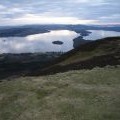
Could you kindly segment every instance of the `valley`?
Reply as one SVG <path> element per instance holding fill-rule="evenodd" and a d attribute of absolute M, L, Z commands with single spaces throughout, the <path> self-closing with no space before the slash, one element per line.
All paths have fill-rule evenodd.
<path fill-rule="evenodd" d="M 75 38 L 68 40 L 67 43 L 71 42 L 71 48 L 67 51 L 60 49 L 62 51 L 51 51 L 37 52 L 32 49 L 31 48 L 32 52 L 28 51 L 26 53 L 22 47 L 18 49 L 19 53 L 10 53 L 10 49 L 5 53 L 0 53 L 0 120 L 64 120 L 120 120 L 120 106 L 119 108 L 120 100 L 120 63 L 120 39 L 119 34 L 112 37 L 108 35 L 108 37 L 102 38 L 97 33 L 95 37 L 100 39 L 85 40 L 84 37 L 90 37 L 85 33 L 81 33 L 82 37 L 80 34 Z M 59 35 L 63 32 L 63 36 L 67 34 L 72 32 L 64 30 L 65 31 L 54 31 L 58 37 L 57 41 L 53 42 L 61 43 Z M 33 42 L 34 40 L 39 41 L 40 36 L 31 35 L 29 38 Z M 8 38 L 0 38 L 4 41 L 1 42 L 10 42 L 9 36 Z M 55 44 L 57 48 L 63 45 Z M 16 38 L 15 36 L 14 41 L 18 42 Z M 60 37 L 63 42 L 62 39 L 67 37 Z M 90 31 L 89 35 L 93 35 Z M 24 51 L 23 54 L 20 50 Z M 49 49 L 46 46 L 45 49 Z M 48 34 L 48 32 L 43 34 Z M 10 43 L 13 44 L 13 41 Z M 24 43 L 24 39 L 22 42 Z M 53 44 L 52 42 L 49 43 Z M 18 40 L 21 41 L 21 39 Z M 15 46 L 12 47 L 15 48 Z"/>
<path fill-rule="evenodd" d="M 0 0 L 0 120 L 120 120 L 120 0 Z"/>

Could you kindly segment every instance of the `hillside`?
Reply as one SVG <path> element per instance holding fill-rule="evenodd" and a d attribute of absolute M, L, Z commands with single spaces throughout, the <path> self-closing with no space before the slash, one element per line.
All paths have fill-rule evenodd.
<path fill-rule="evenodd" d="M 20 72 L 18 68 L 18 74 L 15 76 L 10 76 L 6 78 L 2 78 L 0 85 L 0 120 L 120 120 L 120 59 L 120 37 L 116 37 L 112 38 L 107 38 L 100 40 L 88 43 L 77 48 L 65 54 L 61 55 L 61 56 L 45 65 L 45 68 L 41 70 L 38 66 L 34 68 L 35 63 L 25 71 L 21 71 Z M 27 66 L 31 65 L 31 62 L 38 60 L 38 57 L 33 59 L 34 56 L 32 54 L 28 54 L 28 56 L 25 60 L 24 53 L 21 57 L 28 63 L 28 57 L 31 61 Z M 0 58 L 4 60 L 4 55 Z M 19 57 L 15 55 L 14 58 Z M 46 75 L 48 74 L 55 74 L 53 75 Z M 42 56 L 39 54 L 39 58 Z M 16 64 L 10 64 L 11 66 Z M 65 72 L 63 73 L 57 73 L 59 72 Z"/>
<path fill-rule="evenodd" d="M 40 75 L 55 74 L 53 73 L 63 72 L 71 70 L 87 69 L 91 69 L 98 66 L 101 67 L 103 67 L 107 65 L 120 65 L 120 37 L 114 37 L 110 38 L 107 38 L 95 41 L 90 42 L 83 45 L 81 45 L 75 49 L 72 50 L 62 55 L 61 54 L 63 53 L 45 53 L 43 54 L 39 53 L 17 54 L 4 54 L 0 55 L 0 79 L 15 75 L 23 75 L 27 76 Z"/>
<path fill-rule="evenodd" d="M 91 69 L 97 66 L 102 67 L 106 66 L 107 65 L 120 65 L 120 37 L 113 37 L 109 38 L 106 38 L 95 41 L 82 45 L 76 49 L 74 49 L 69 52 L 65 54 L 64 54 L 60 57 L 51 63 L 50 62 L 50 66 L 41 71 L 42 74 L 49 73 L 47 74 L 51 73 L 62 72 L 70 70 L 85 69 Z"/>
<path fill-rule="evenodd" d="M 104 26 L 100 25 L 102 26 L 90 25 L 92 26 L 86 25 L 58 25 L 60 24 L 56 25 L 58 24 L 54 25 L 41 25 L 37 24 L 39 25 L 31 25 L 15 26 L 5 26 L 1 27 L 0 25 L 0 37 L 24 37 L 28 35 L 30 35 L 42 33 L 46 33 L 52 30 L 70 30 L 74 31 L 78 33 L 81 33 L 82 36 L 85 36 L 89 34 L 88 30 L 98 30 L 113 31 L 120 32 L 120 27 L 119 25 L 115 26 L 117 25 L 109 26 Z"/>
<path fill-rule="evenodd" d="M 10 76 L 17 75 L 25 74 L 26 72 L 38 70 L 39 68 L 39 70 L 43 68 L 48 64 L 49 64 L 49 62 L 58 57 L 62 55 L 60 54 L 64 54 L 60 52 L 47 52 L 49 53 L 45 52 L 47 53 L 29 53 L 13 54 L 8 53 L 4 54 L 0 54 L 0 82 L 2 78 L 5 78 Z"/>
<path fill-rule="evenodd" d="M 120 120 L 120 66 L 112 67 L 108 67 L 102 68 L 95 68 L 91 70 L 87 70 L 71 71 L 65 73 L 61 73 L 54 75 L 47 76 L 29 77 L 24 77 L 12 78 L 4 79 L 4 81 L 0 83 L 0 120 Z"/>

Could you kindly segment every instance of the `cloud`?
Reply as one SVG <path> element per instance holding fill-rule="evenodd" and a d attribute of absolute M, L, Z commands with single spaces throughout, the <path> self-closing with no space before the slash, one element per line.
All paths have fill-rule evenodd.
<path fill-rule="evenodd" d="M 103 16 L 99 18 L 101 19 L 119 19 L 120 18 L 120 14 L 115 14 L 108 16 Z"/>
<path fill-rule="evenodd" d="M 18 18 L 10 19 L 8 18 L 1 20 L 2 25 L 3 24 L 7 24 L 9 21 L 9 25 L 28 24 L 88 24 L 98 22 L 95 20 L 89 20 L 79 19 L 75 17 L 57 17 L 38 15 L 30 14 L 26 14 Z"/>
<path fill-rule="evenodd" d="M 0 5 L 0 10 L 2 10 L 6 8 L 4 5 Z"/>
<path fill-rule="evenodd" d="M 100 20 L 101 22 L 102 20 L 102 24 L 104 24 L 108 22 L 108 20 L 110 20 L 112 21 L 107 24 L 120 24 L 120 19 L 119 21 L 120 17 L 120 14 L 114 14 L 107 16 L 103 16 L 99 18 Z"/>
<path fill-rule="evenodd" d="M 80 3 L 88 3 L 86 4 L 90 3 L 92 4 L 95 3 L 100 3 L 105 1 L 103 0 L 76 0 L 73 2 Z M 70 0 L 68 0 L 68 1 L 69 1 Z M 72 0 L 71 1 L 72 3 Z"/>
<path fill-rule="evenodd" d="M 58 24 L 67 24 L 65 23 L 72 24 L 90 24 L 108 22 L 106 23 L 111 23 L 111 17 L 105 18 L 105 16 L 112 16 L 114 17 L 112 21 L 114 23 L 118 22 L 120 18 L 120 16 L 117 17 L 113 15 L 116 14 L 120 14 L 120 10 L 119 9 L 120 5 L 120 1 L 118 0 L 60 0 L 35 0 L 11 0 L 9 1 L 0 1 L 0 23 L 3 25 L 7 25 L 26 24 L 36 24 L 34 23 L 39 24 L 37 23 L 44 24 L 50 24 L 55 23 L 55 25 L 58 21 Z"/>

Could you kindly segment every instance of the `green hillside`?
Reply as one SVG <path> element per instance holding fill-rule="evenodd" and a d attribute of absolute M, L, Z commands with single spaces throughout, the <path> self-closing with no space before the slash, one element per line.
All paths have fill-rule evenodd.
<path fill-rule="evenodd" d="M 91 70 L 87 70 L 71 71 L 64 73 L 59 73 L 59 74 L 40 77 L 26 77 L 12 78 L 6 79 L 0 83 L 0 120 L 120 120 L 120 66 L 112 67 L 108 67 L 102 68 L 95 68 Z"/>

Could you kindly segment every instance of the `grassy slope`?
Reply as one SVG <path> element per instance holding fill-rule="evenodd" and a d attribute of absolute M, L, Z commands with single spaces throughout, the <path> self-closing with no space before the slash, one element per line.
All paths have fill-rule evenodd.
<path fill-rule="evenodd" d="M 120 37 L 114 37 L 112 38 L 107 38 L 100 40 L 91 42 L 79 47 L 76 51 L 72 50 L 74 51 L 72 55 L 69 55 L 71 56 L 60 63 L 60 64 L 65 65 L 78 62 L 91 59 L 92 58 L 98 56 L 106 55 L 115 53 L 119 51 L 120 51 Z"/>
<path fill-rule="evenodd" d="M 95 68 L 91 70 L 85 70 L 71 71 L 63 73 L 59 73 L 55 75 L 32 77 L 22 77 L 14 78 L 10 77 L 1 81 L 0 86 L 0 120 L 120 120 L 120 79 L 120 66 L 116 66 L 118 67 L 113 67 Z M 51 73 L 51 70 L 54 74 L 57 70 L 57 72 L 66 71 L 71 69 L 75 69 L 92 68 L 100 65 L 105 66 L 109 64 L 114 65 L 120 64 L 120 37 L 113 38 L 107 38 L 102 41 L 98 41 L 89 43 L 67 53 L 52 63 L 53 65 L 48 68 L 43 70 L 44 75 L 46 72 Z M 39 70 L 34 72 L 39 74 Z"/>
<path fill-rule="evenodd" d="M 42 72 L 43 74 L 48 73 L 48 74 L 51 73 L 62 72 L 70 70 L 79 69 L 90 69 L 96 67 L 96 66 L 103 67 L 107 65 L 119 65 L 120 63 L 120 37 L 114 37 L 110 38 L 106 38 L 99 40 L 88 43 L 79 47 L 79 48 L 72 50 L 69 52 L 65 54 L 64 54 L 52 63 L 51 63 L 50 67 L 45 68 Z"/>
<path fill-rule="evenodd" d="M 4 81 L 0 83 L 0 120 L 120 120 L 120 66 L 116 67 L 117 68 L 111 67 L 99 68 L 95 68 L 92 70 L 87 70 L 71 71 L 64 73 L 59 73 L 55 75 L 46 76 L 40 77 L 27 77 L 13 78 L 9 78 L 10 81 Z"/>
<path fill-rule="evenodd" d="M 112 37 L 110 38 L 106 38 L 91 42 L 92 43 L 88 43 L 84 45 L 83 45 L 76 49 L 69 52 L 64 55 L 63 55 L 61 59 L 65 59 L 58 64 L 60 64 L 65 65 L 73 63 L 82 61 L 90 59 L 96 56 L 100 56 L 110 54 L 115 53 L 119 51 L 120 51 L 120 37 Z"/>

